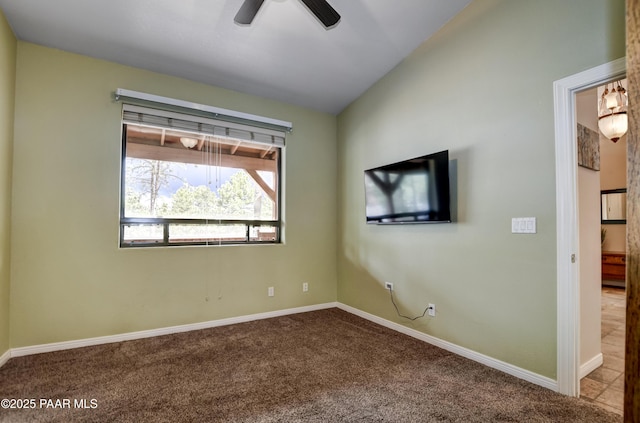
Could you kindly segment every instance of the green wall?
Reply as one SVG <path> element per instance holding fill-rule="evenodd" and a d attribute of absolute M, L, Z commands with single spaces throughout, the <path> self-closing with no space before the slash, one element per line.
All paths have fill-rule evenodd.
<path fill-rule="evenodd" d="M 336 117 L 329 115 L 184 80 L 18 41 L 13 186 L 11 324 L 11 344 L 13 348 L 178 325 L 329 302 L 336 300 L 336 173 Z M 115 88 L 125 88 L 290 121 L 295 128 L 287 139 L 284 168 L 286 245 L 129 249 L 118 249 L 121 104 L 111 99 Z M 275 286 L 275 297 L 267 297 L 268 286 Z M 309 282 L 309 292 L 302 293 L 302 282 Z"/>
<path fill-rule="evenodd" d="M 10 248 L 11 204 L 13 137 L 16 56 L 17 42 L 1 10 L 0 11 L 0 357 L 10 348 L 10 304 L 9 300 L 10 292 Z"/>
<path fill-rule="evenodd" d="M 624 56 L 624 1 L 580 0 L 476 0 L 341 114 L 338 119 L 339 216 L 338 301 L 555 380 L 556 373 L 556 227 L 553 81 Z M 449 149 L 453 172 L 454 205 L 457 215 L 455 224 L 380 226 L 364 224 L 363 169 L 445 149 Z M 421 314 L 428 302 L 436 304 L 437 316 L 410 322 L 396 315 L 383 281 L 394 282 L 397 302 L 404 314 Z M 537 217 L 536 235 L 511 234 L 511 217 Z"/>

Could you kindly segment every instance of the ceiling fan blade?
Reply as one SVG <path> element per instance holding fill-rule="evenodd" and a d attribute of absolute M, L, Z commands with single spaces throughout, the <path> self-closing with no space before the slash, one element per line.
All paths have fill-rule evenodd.
<path fill-rule="evenodd" d="M 341 17 L 336 11 L 326 0 L 301 0 L 307 7 L 322 23 L 326 28 L 330 28 L 339 22 Z"/>
<path fill-rule="evenodd" d="M 257 13 L 265 0 L 245 0 L 241 7 L 234 18 L 234 21 L 239 24 L 247 25 L 251 24 Z"/>

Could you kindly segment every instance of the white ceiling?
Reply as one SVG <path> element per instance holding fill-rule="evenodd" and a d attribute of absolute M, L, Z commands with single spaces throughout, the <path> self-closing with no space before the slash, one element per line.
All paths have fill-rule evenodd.
<path fill-rule="evenodd" d="M 0 0 L 0 6 L 18 39 L 85 55 L 146 69 L 327 112 L 337 114 L 401 61 L 468 4 L 472 0 L 328 0 L 342 17 L 340 23 L 327 31 L 299 0 L 266 0 L 251 26 L 240 26 L 232 21 L 244 0 Z"/>

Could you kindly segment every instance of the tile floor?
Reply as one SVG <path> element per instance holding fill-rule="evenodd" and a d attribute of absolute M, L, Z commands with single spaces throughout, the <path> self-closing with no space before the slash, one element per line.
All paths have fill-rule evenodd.
<path fill-rule="evenodd" d="M 601 328 L 603 363 L 604 364 L 581 380 L 581 398 L 621 415 L 623 415 L 625 334 L 625 292 L 624 288 L 602 287 L 602 313 Z"/>

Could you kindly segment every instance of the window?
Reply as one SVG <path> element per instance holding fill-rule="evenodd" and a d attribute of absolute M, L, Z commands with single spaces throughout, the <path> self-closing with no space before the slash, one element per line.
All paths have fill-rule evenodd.
<path fill-rule="evenodd" d="M 281 239 L 281 218 L 280 191 L 282 151 L 284 147 L 284 133 L 279 131 L 133 105 L 123 104 L 123 129 L 120 222 L 120 247 L 279 243 Z"/>

